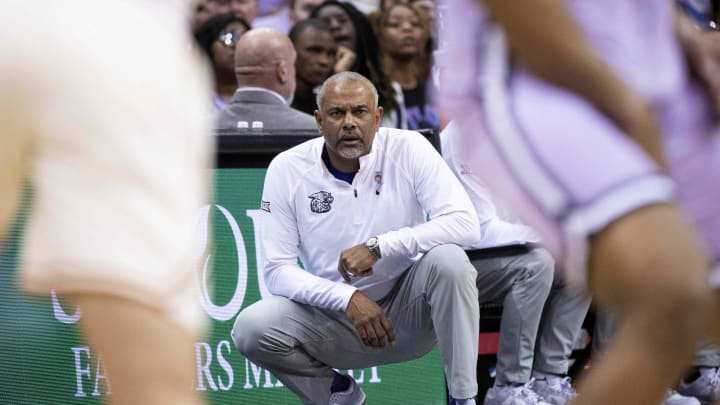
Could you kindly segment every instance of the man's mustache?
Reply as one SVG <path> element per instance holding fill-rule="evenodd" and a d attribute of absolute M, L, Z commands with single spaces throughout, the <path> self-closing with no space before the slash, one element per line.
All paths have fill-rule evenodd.
<path fill-rule="evenodd" d="M 350 133 L 342 135 L 338 138 L 338 142 L 347 141 L 358 140 L 362 141 L 362 137 L 358 134 L 354 133 Z"/>

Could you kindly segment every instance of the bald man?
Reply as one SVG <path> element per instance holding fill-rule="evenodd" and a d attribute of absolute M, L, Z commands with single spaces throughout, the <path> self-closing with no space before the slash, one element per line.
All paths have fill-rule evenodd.
<path fill-rule="evenodd" d="M 285 130 L 318 130 L 314 117 L 289 107 L 296 87 L 295 70 L 296 53 L 293 44 L 286 35 L 276 30 L 267 28 L 249 30 L 237 41 L 235 53 L 235 69 L 238 87 L 229 104 L 219 115 L 217 125 L 218 129 L 227 132 L 253 133 L 263 129 Z"/>

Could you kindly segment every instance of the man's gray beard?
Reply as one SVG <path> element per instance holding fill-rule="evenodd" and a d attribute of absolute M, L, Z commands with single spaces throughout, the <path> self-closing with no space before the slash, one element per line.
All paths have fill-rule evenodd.
<path fill-rule="evenodd" d="M 354 159 L 358 158 L 364 154 L 363 150 L 362 145 L 350 148 L 346 147 L 339 148 L 337 152 L 339 155 L 345 159 Z"/>

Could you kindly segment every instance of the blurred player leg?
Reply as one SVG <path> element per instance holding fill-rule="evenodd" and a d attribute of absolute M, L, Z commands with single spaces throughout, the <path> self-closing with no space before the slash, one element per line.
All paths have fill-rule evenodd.
<path fill-rule="evenodd" d="M 580 382 L 578 404 L 649 404 L 662 402 L 660 394 L 667 387 L 673 386 L 681 376 L 683 365 L 690 362 L 702 324 L 706 319 L 707 306 L 704 256 L 693 232 L 674 208 L 663 204 L 644 208 L 629 214 L 618 220 L 592 239 L 593 250 L 590 259 L 590 289 L 599 304 L 623 313 L 624 323 L 602 357 L 594 366 L 589 375 Z"/>
<path fill-rule="evenodd" d="M 83 314 L 81 322 L 86 338 L 93 348 L 102 354 L 105 366 L 110 377 L 112 394 L 109 398 L 114 405 L 153 404 L 195 405 L 202 402 L 192 386 L 195 368 L 195 360 L 191 349 L 196 337 L 175 323 L 168 320 L 167 316 L 154 308 L 123 298 L 106 295 L 88 294 L 76 294 L 70 298 L 82 308 Z"/>

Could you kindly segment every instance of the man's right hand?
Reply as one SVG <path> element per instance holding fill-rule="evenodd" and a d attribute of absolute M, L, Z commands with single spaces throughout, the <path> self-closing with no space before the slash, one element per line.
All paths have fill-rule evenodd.
<path fill-rule="evenodd" d="M 365 345 L 376 347 L 382 347 L 395 341 L 395 332 L 391 323 L 387 318 L 383 310 L 372 300 L 359 291 L 355 291 L 350 300 L 347 307 L 346 312 L 347 317 L 353 324 L 359 336 Z"/>

